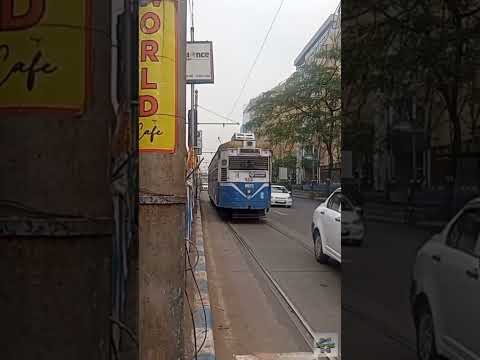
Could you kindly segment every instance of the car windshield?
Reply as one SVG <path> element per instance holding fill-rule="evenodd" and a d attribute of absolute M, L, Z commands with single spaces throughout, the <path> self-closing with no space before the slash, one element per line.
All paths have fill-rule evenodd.
<path fill-rule="evenodd" d="M 288 193 L 288 190 L 286 188 L 282 187 L 272 187 L 272 193 Z"/>

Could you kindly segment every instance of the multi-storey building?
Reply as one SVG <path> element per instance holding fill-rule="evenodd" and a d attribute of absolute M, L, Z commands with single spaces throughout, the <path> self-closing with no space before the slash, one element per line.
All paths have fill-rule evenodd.
<path fill-rule="evenodd" d="M 324 181 L 328 179 L 329 158 L 324 148 L 320 145 L 311 144 L 307 146 L 296 143 L 294 147 L 277 146 L 272 149 L 273 158 L 282 159 L 289 155 L 294 155 L 297 159 L 296 169 L 290 178 L 295 178 L 297 184 L 301 184 L 306 181 Z M 332 13 L 302 50 L 295 60 L 294 63 L 298 71 L 303 65 L 319 60 L 318 54 L 324 50 L 328 50 L 332 48 L 340 49 L 340 36 L 341 32 L 340 21 L 340 4 L 333 15 Z M 246 125 L 250 121 L 255 108 L 257 98 L 251 99 L 244 110 L 241 131 L 246 131 Z M 334 162 L 334 172 L 332 181 L 339 180 L 340 167 L 339 163 L 340 153 L 339 149 L 335 151 Z M 320 61 L 324 61 L 328 66 L 329 58 L 320 58 Z M 284 81 L 271 90 L 279 89 L 284 83 Z M 268 147 L 268 143 L 263 139 L 259 138 L 260 143 L 265 143 Z"/>
<path fill-rule="evenodd" d="M 327 153 L 321 144 L 315 144 L 307 145 L 297 144 L 296 149 L 297 162 L 296 179 L 298 185 L 305 181 L 335 181 L 339 180 L 340 172 L 340 150 L 335 150 L 332 179 L 328 179 L 328 175 L 329 161 Z M 293 63 L 299 69 L 306 64 L 316 61 L 324 61 L 327 65 L 331 59 L 325 58 L 318 58 L 318 54 L 323 51 L 332 49 L 333 48 L 340 49 L 341 45 L 341 8 L 339 4 L 334 14 L 331 14 L 311 39 L 302 50 Z"/>

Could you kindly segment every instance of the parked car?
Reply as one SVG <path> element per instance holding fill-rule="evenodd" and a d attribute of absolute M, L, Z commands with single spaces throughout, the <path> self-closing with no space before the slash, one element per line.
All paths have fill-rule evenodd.
<path fill-rule="evenodd" d="M 359 246 L 363 244 L 365 237 L 366 233 L 366 229 L 364 220 L 363 215 L 363 210 L 360 206 L 358 202 L 353 200 L 350 196 L 348 196 L 342 192 L 341 201 L 341 212 L 342 216 L 341 221 L 341 239 L 342 243 L 350 243 Z"/>
<path fill-rule="evenodd" d="M 342 242 L 349 241 L 359 244 L 363 242 L 365 234 L 365 229 L 360 208 L 354 207 L 353 203 L 342 193 L 341 188 L 338 188 L 321 204 L 314 210 L 312 225 L 312 234 L 314 245 L 314 254 L 318 262 L 322 263 L 326 263 L 329 258 L 341 263 L 341 246 Z"/>
<path fill-rule="evenodd" d="M 204 191 L 208 191 L 208 185 L 209 184 L 203 183 L 201 187 L 201 190 Z"/>
<path fill-rule="evenodd" d="M 451 359 L 480 359 L 480 343 L 477 329 L 480 322 L 480 269 L 480 197 L 469 202 L 444 228 L 439 234 L 435 235 L 422 246 L 417 253 L 413 271 L 411 291 L 411 303 L 417 338 L 417 355 L 420 360 L 429 360 L 445 357 Z"/>
<path fill-rule="evenodd" d="M 285 206 L 290 208 L 293 204 L 293 199 L 291 193 L 286 187 L 278 185 L 272 185 L 271 188 L 271 204 L 272 206 L 277 205 Z"/>

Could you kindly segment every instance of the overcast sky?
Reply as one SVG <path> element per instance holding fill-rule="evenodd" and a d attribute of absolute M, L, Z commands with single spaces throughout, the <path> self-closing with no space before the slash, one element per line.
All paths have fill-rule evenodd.
<path fill-rule="evenodd" d="M 195 30 L 195 41 L 208 40 L 213 42 L 214 53 L 215 85 L 198 85 L 199 95 L 199 104 L 225 116 L 229 113 L 240 91 L 244 81 L 259 49 L 281 0 L 194 0 Z M 250 99 L 270 89 L 288 77 L 295 69 L 293 63 L 297 56 L 330 14 L 334 12 L 338 4 L 338 0 L 286 0 L 278 17 L 260 58 L 241 98 L 231 117 L 241 124 L 243 110 Z M 218 137 L 224 142 L 229 140 L 234 132 L 239 130 L 239 126 L 224 126 L 200 125 L 199 129 L 203 130 L 203 151 L 215 151 L 219 144 Z M 199 122 L 223 122 L 220 118 L 199 109 Z M 210 162 L 211 154 L 205 154 L 205 166 Z M 187 107 L 190 102 L 190 90 L 188 85 L 187 90 Z"/>

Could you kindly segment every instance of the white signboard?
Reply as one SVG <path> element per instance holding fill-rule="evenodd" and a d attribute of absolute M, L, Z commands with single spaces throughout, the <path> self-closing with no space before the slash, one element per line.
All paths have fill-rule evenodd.
<path fill-rule="evenodd" d="M 281 167 L 279 169 L 279 179 L 282 180 L 288 180 L 288 172 L 287 168 Z"/>
<path fill-rule="evenodd" d="M 200 42 L 187 42 L 186 63 L 186 80 L 187 84 L 201 84 L 214 83 L 213 54 L 213 47 L 212 42 L 206 41 L 202 41 Z"/>

